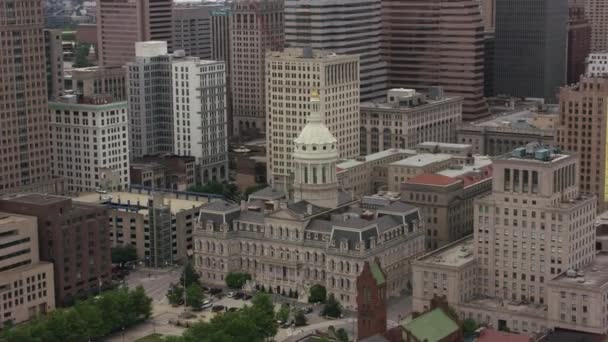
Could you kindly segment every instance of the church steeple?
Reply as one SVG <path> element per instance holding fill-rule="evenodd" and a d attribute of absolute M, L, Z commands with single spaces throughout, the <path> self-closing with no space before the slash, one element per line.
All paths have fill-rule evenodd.
<path fill-rule="evenodd" d="M 338 206 L 338 187 L 336 173 L 336 164 L 338 159 L 337 140 L 325 125 L 319 93 L 312 91 L 310 101 L 310 113 L 307 123 L 298 137 L 294 140 L 295 148 L 293 155 L 293 160 L 295 169 L 294 190 L 294 200 L 305 200 L 320 207 L 333 208 Z"/>

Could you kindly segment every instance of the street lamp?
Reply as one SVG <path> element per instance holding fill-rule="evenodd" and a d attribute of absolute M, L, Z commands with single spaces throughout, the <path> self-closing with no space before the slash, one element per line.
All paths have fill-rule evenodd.
<path fill-rule="evenodd" d="M 123 325 L 122 330 L 122 342 L 125 342 L 125 328 Z"/>

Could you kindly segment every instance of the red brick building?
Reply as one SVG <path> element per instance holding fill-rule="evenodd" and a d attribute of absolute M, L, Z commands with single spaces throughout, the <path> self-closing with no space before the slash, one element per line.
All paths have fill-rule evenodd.
<path fill-rule="evenodd" d="M 29 194 L 0 200 L 0 211 L 17 214 L 34 216 L 38 218 L 39 251 L 40 260 L 53 263 L 55 286 L 56 306 L 63 306 L 70 305 L 77 299 L 96 293 L 102 288 L 111 284 L 111 259 L 110 242 L 108 230 L 108 215 L 106 209 L 101 206 L 74 202 L 69 198 L 39 194 Z"/>
<path fill-rule="evenodd" d="M 384 334 L 387 330 L 386 277 L 377 261 L 365 262 L 362 272 L 357 278 L 357 299 L 358 315 L 357 319 L 358 329 L 357 337 L 360 340 L 379 334 Z"/>
<path fill-rule="evenodd" d="M 569 0 L 568 42 L 567 61 L 567 84 L 573 84 L 578 82 L 581 75 L 585 73 L 586 66 L 585 61 L 591 50 L 591 25 L 585 15 L 584 0 Z"/>

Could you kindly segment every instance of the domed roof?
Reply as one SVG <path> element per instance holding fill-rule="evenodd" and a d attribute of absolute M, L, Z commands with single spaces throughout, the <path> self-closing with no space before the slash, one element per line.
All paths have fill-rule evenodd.
<path fill-rule="evenodd" d="M 318 95 L 314 90 L 311 96 L 311 112 L 308 118 L 308 121 L 298 136 L 294 141 L 297 145 L 303 144 L 306 145 L 319 145 L 334 144 L 338 141 L 329 130 L 323 121 L 323 118 L 320 111 L 320 100 Z"/>

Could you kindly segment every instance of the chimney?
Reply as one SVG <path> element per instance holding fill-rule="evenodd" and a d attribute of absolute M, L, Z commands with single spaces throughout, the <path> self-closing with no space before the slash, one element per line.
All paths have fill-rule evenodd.
<path fill-rule="evenodd" d="M 312 215 L 313 211 L 313 207 L 312 204 L 308 203 L 306 207 L 306 210 L 308 215 Z"/>

